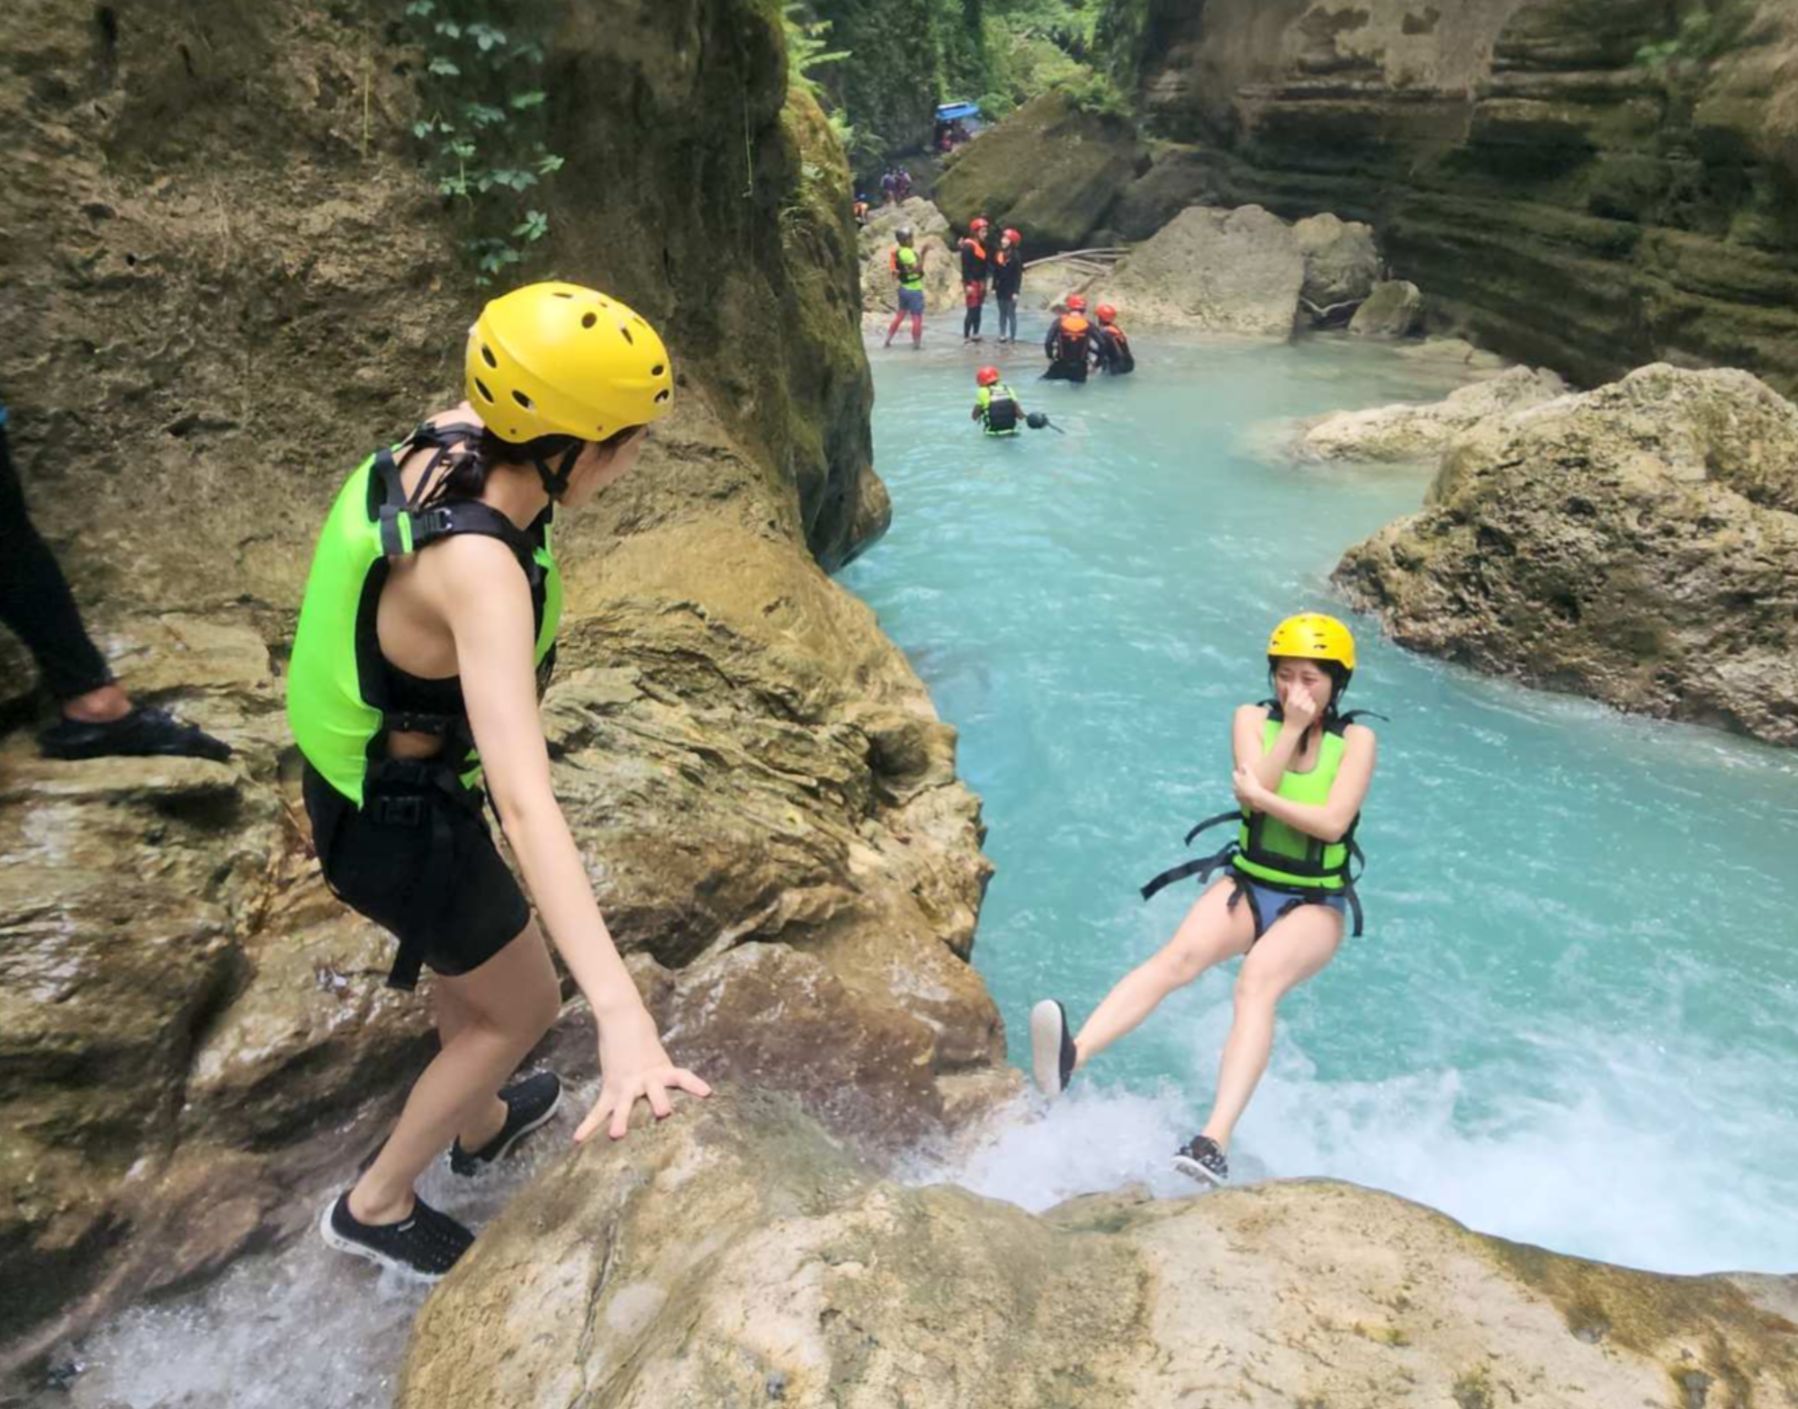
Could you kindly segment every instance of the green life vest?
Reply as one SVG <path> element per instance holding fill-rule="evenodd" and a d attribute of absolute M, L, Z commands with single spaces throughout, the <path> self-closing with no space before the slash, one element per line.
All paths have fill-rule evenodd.
<path fill-rule="evenodd" d="M 910 290 L 921 289 L 923 285 L 923 272 L 921 256 L 911 247 L 900 245 L 894 248 L 891 258 L 891 266 L 901 286 Z"/>
<path fill-rule="evenodd" d="M 1021 433 L 1020 410 L 1015 394 L 1008 386 L 1001 382 L 989 387 L 982 387 L 977 390 L 976 408 L 980 411 L 985 433 L 991 436 L 1015 436 Z"/>
<path fill-rule="evenodd" d="M 1358 814 L 1338 842 L 1326 843 L 1261 813 L 1236 808 L 1201 821 L 1185 835 L 1188 846 L 1203 830 L 1233 822 L 1238 830 L 1234 840 L 1219 851 L 1162 872 L 1140 888 L 1145 901 L 1173 882 L 1195 876 L 1202 885 L 1213 873 L 1226 866 L 1238 877 L 1238 884 L 1247 881 L 1308 897 L 1341 896 L 1350 907 L 1355 937 L 1362 933 L 1363 917 L 1355 886 L 1364 857 L 1354 837 L 1360 819 Z M 1333 717 L 1324 727 L 1316 765 L 1306 773 L 1285 772 L 1275 793 L 1296 803 L 1321 806 L 1327 802 L 1345 753 L 1343 731 L 1356 715 Z M 1262 753 L 1270 751 L 1282 725 L 1276 713 L 1264 722 Z"/>
<path fill-rule="evenodd" d="M 479 430 L 469 425 L 424 426 L 400 443 L 367 458 L 343 485 L 321 531 L 303 598 L 288 673 L 287 713 L 301 753 L 335 790 L 361 807 L 371 770 L 385 760 L 385 735 L 394 729 L 441 734 L 448 738 L 445 757 L 471 788 L 481 775 L 465 715 L 427 715 L 394 709 L 390 694 L 391 669 L 379 650 L 375 615 L 392 560 L 416 553 L 439 539 L 470 532 L 498 538 L 511 547 L 531 581 L 536 625 L 535 655 L 541 688 L 552 665 L 563 587 L 551 544 L 551 508 L 525 531 L 490 506 L 474 501 L 443 501 L 427 507 L 408 500 L 400 480 L 397 460 L 421 445 L 437 448 L 437 462 Z"/>
<path fill-rule="evenodd" d="M 1288 889 L 1340 891 L 1346 883 L 1353 824 L 1341 842 L 1325 843 L 1262 813 L 1245 812 L 1239 829 L 1233 869 L 1253 879 Z M 1284 772 L 1276 792 L 1279 797 L 1301 804 L 1321 806 L 1327 803 L 1344 754 L 1345 744 L 1340 732 L 1323 731 L 1316 764 L 1308 773 Z M 1270 752 L 1282 726 L 1279 720 L 1269 719 L 1264 725 L 1262 753 Z"/>

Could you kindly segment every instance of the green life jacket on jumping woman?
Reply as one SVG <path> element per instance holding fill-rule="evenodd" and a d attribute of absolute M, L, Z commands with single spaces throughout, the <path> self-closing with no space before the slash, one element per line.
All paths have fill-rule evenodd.
<path fill-rule="evenodd" d="M 1198 822 L 1184 838 L 1187 846 L 1205 830 L 1231 823 L 1237 826 L 1236 838 L 1215 853 L 1162 872 L 1140 889 L 1145 901 L 1173 882 L 1196 876 L 1201 885 L 1226 866 L 1237 879 L 1309 900 L 1340 898 L 1350 906 L 1355 937 L 1363 933 L 1363 913 L 1355 887 L 1366 861 L 1355 836 L 1360 820 L 1358 813 L 1337 842 L 1326 842 L 1245 805 Z M 1333 711 L 1317 726 L 1321 732 L 1315 766 L 1304 772 L 1285 771 L 1275 792 L 1280 797 L 1300 805 L 1326 805 L 1345 756 L 1345 728 L 1370 712 L 1357 710 L 1337 716 Z M 1262 729 L 1262 753 L 1270 753 L 1284 720 L 1276 701 L 1263 701 L 1270 711 Z"/>

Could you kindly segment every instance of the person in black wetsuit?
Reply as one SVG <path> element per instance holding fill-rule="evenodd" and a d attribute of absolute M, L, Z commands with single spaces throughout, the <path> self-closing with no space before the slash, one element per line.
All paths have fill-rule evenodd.
<path fill-rule="evenodd" d="M 1097 332 L 1085 316 L 1086 300 L 1082 294 L 1072 294 L 1067 299 L 1065 305 L 1067 311 L 1050 326 L 1044 342 L 1044 351 L 1050 363 L 1042 378 L 1082 383 L 1086 381 L 1090 365 L 1101 353 Z"/>
<path fill-rule="evenodd" d="M 1014 343 L 1017 339 L 1017 304 L 1021 289 L 1024 265 L 1021 249 L 1021 237 L 1017 229 L 1007 228 L 1002 232 L 1001 241 L 992 258 L 992 287 L 999 314 L 999 342 Z"/>
<path fill-rule="evenodd" d="M 58 702 L 59 720 L 37 736 L 42 753 L 50 758 L 81 759 L 105 756 L 183 755 L 222 761 L 232 756 L 230 746 L 162 710 L 134 705 L 85 631 L 74 597 L 54 557 L 29 520 L 20 481 L 10 458 L 6 408 L 0 404 L 0 620 L 18 636 L 36 660 L 44 686 Z"/>
<path fill-rule="evenodd" d="M 991 272 L 991 258 L 985 242 L 990 228 L 989 222 L 982 215 L 971 222 L 968 235 L 959 242 L 966 311 L 964 318 L 964 342 L 981 340 L 982 309 Z"/>
<path fill-rule="evenodd" d="M 1099 304 L 1095 311 L 1098 322 L 1097 334 L 1100 352 L 1099 364 L 1102 370 L 1112 375 L 1125 375 L 1135 370 L 1135 361 L 1128 336 L 1117 322 L 1117 310 L 1112 304 Z"/>

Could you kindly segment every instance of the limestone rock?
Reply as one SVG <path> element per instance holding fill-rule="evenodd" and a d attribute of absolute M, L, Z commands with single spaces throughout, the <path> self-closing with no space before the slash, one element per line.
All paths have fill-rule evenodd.
<path fill-rule="evenodd" d="M 1121 193 L 1107 220 L 1123 240 L 1133 242 L 1150 238 L 1190 205 L 1220 205 L 1216 164 L 1213 152 L 1163 144 L 1152 148 L 1152 165 Z"/>
<path fill-rule="evenodd" d="M 1082 112 L 1065 94 L 1053 92 L 1029 102 L 960 151 L 936 186 L 936 202 L 958 231 L 977 215 L 985 214 L 997 228 L 1017 227 L 1032 256 L 1084 247 L 1092 235 L 1106 226 L 1109 209 L 1148 161 L 1132 124 L 1120 116 Z"/>
<path fill-rule="evenodd" d="M 1133 72 L 1147 123 L 1210 161 L 1224 202 L 1258 201 L 1291 218 L 1325 208 L 1375 225 L 1390 259 L 1430 295 L 1432 310 L 1518 362 L 1553 367 L 1583 385 L 1598 385 L 1644 363 L 1744 366 L 1789 396 L 1798 390 L 1798 230 L 1789 196 L 1798 177 L 1798 108 L 1792 76 L 1798 61 L 1798 9 L 1787 0 L 1733 0 L 1696 9 L 1634 0 L 1360 0 L 1355 5 L 1237 0 L 1151 4 L 1116 4 L 1120 64 Z"/>
<path fill-rule="evenodd" d="M 1301 459 L 1356 462 L 1434 462 L 1457 435 L 1492 417 L 1554 399 L 1566 393 L 1565 383 L 1553 372 L 1514 367 L 1500 375 L 1456 390 L 1441 402 L 1421 405 L 1402 404 L 1334 414 L 1314 421 L 1303 431 L 1296 451 Z"/>
<path fill-rule="evenodd" d="M 1425 307 L 1423 295 L 1416 285 L 1407 281 L 1387 281 L 1376 285 L 1349 322 L 1350 334 L 1362 337 L 1400 339 L 1413 336 L 1422 329 Z"/>
<path fill-rule="evenodd" d="M 1566 396 L 1481 422 L 1450 444 L 1422 512 L 1398 521 L 1347 553 L 1335 578 L 1357 605 L 1378 614 L 1396 640 L 1408 647 L 1548 688 L 1588 694 L 1624 710 L 1727 727 L 1777 744 L 1798 745 L 1798 409 L 1746 372 L 1684 372 L 1660 363 L 1587 394 Z"/>
<path fill-rule="evenodd" d="M 1228 210 L 1194 206 L 1185 210 L 1151 239 L 1135 247 L 1103 286 L 1105 299 L 1129 309 L 1131 322 L 1279 339 L 1290 337 L 1306 264 L 1291 226 L 1257 205 Z"/>
<path fill-rule="evenodd" d="M 1327 212 L 1298 221 L 1292 229 L 1305 263 L 1305 278 L 1301 293 L 1301 305 L 1312 322 L 1321 326 L 1337 326 L 1347 321 L 1357 305 L 1368 298 L 1381 276 L 1383 267 L 1372 227 L 1361 222 L 1346 222 Z"/>
<path fill-rule="evenodd" d="M 1123 1404 L 1159 1409 L 1223 1402 L 1261 1409 L 1299 1405 L 1524 1404 L 1551 1409 L 1670 1403 L 1669 1366 L 1700 1384 L 1727 1382 L 1742 1403 L 1781 1403 L 1798 1389 L 1798 1328 L 1782 1313 L 1791 1280 L 1666 1277 L 1586 1262 L 1473 1234 L 1446 1217 L 1388 1195 L 1325 1181 L 1252 1186 L 1168 1202 L 1116 1194 L 1073 1201 L 1040 1218 L 947 1185 L 916 1188 L 883 1181 L 780 1101 L 724 1092 L 616 1145 L 595 1141 L 545 1172 L 481 1237 L 420 1311 L 395 1404 L 403 1409 L 454 1403 L 464 1409 L 783 1404 L 798 1409 L 1026 1409 Z"/>
<path fill-rule="evenodd" d="M 859 250 L 864 258 L 877 249 L 883 252 L 892 245 L 894 230 L 903 225 L 911 226 L 918 238 L 934 235 L 946 240 L 952 237 L 949 221 L 932 201 L 920 196 L 913 196 L 900 203 L 880 205 L 871 209 L 868 219 L 858 233 Z"/>

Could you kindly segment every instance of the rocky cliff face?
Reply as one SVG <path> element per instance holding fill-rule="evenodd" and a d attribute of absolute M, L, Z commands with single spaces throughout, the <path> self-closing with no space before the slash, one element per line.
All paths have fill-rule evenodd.
<path fill-rule="evenodd" d="M 1798 10 L 1780 0 L 1712 0 L 1690 7 L 1653 0 L 1196 0 L 1111 0 L 1108 30 L 1157 130 L 1210 153 L 1212 184 L 1228 204 L 1254 200 L 1290 218 L 1325 210 L 1375 223 L 1395 274 L 1422 286 L 1438 319 L 1463 324 L 1499 350 L 1594 385 L 1651 360 L 1748 367 L 1788 394 L 1798 387 Z"/>
<path fill-rule="evenodd" d="M 1675 1278 L 1603 1266 L 1481 1236 L 1438 1214 L 1391 1196 L 1320 1180 L 1271 1184 L 1176 1201 L 1112 1195 L 1073 1201 L 1040 1218 L 950 1186 L 907 1188 L 876 1178 L 790 1108 L 726 1096 L 616 1147 L 586 1147 L 525 1190 L 421 1311 L 396 1403 L 406 1409 L 454 1403 L 467 1409 L 780 1404 L 798 1409 L 1086 1409 L 1107 1404 L 1169 1409 L 1228 1404 L 1264 1409 L 1405 1405 L 1550 1409 L 1781 1405 L 1798 1393 L 1798 1287 L 1791 1278 Z"/>
<path fill-rule="evenodd" d="M 458 397 L 461 335 L 481 296 L 455 249 L 454 215 L 421 174 L 410 135 L 420 54 L 401 42 L 399 3 L 208 0 L 90 7 L 27 0 L 0 10 L 0 169 L 9 226 L 0 246 L 0 376 L 28 494 L 126 684 L 143 699 L 168 699 L 239 747 L 238 760 L 44 765 L 18 732 L 0 750 L 0 1369 L 134 1295 L 189 1280 L 304 1221 L 312 1193 L 363 1155 L 430 1044 L 424 1006 L 381 989 L 388 942 L 325 895 L 306 849 L 279 677 L 315 529 L 342 476 L 373 446 Z M 986 875 L 976 801 L 954 778 L 953 737 L 869 612 L 823 576 L 882 530 L 888 502 L 869 464 L 870 381 L 862 350 L 846 168 L 814 105 L 789 93 L 775 11 L 748 0 L 658 0 L 652 4 L 540 6 L 554 146 L 568 161 L 547 194 L 554 233 L 539 270 L 601 284 L 663 327 L 677 359 L 678 405 L 632 477 L 565 528 L 569 614 L 563 673 L 545 705 L 559 779 L 603 905 L 684 1059 L 804 1094 L 839 1130 L 898 1138 L 943 1123 L 996 1078 L 998 1015 L 965 960 Z M 789 1001 L 782 1044 L 765 1040 L 772 993 Z M 3 679 L 26 674 L 9 640 Z M 870 1075 L 845 1087 L 841 1062 Z"/>

